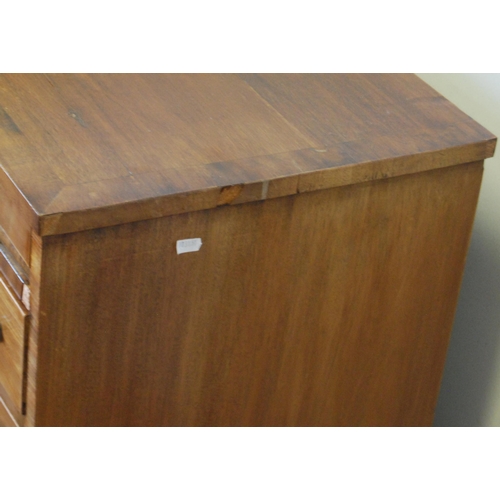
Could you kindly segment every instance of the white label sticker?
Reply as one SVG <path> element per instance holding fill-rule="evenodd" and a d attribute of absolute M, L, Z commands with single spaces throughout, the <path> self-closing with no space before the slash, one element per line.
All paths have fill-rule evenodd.
<path fill-rule="evenodd" d="M 202 241 L 201 238 L 192 238 L 190 239 L 177 240 L 176 244 L 176 248 L 177 254 L 199 251 L 202 245 Z"/>

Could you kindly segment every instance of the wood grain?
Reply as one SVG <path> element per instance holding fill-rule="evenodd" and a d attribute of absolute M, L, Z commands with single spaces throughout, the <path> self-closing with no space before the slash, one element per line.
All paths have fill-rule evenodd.
<path fill-rule="evenodd" d="M 217 208 L 76 233 L 43 237 L 39 316 L 36 425 L 252 425 L 257 426 L 404 425 L 431 425 L 482 175 L 482 162 L 457 166 L 257 202 Z M 204 241 L 199 252 L 176 255 L 175 241 L 198 236 Z"/>
<path fill-rule="evenodd" d="M 415 137 L 431 130 L 437 135 L 453 124 L 471 120 L 442 96 L 413 75 L 339 74 L 334 75 L 326 74 L 267 74 L 265 75 L 244 75 L 243 79 L 310 140 L 320 144 L 326 148 L 339 144 L 375 139 L 381 137 Z"/>
<path fill-rule="evenodd" d="M 27 313 L 7 285 L 0 275 L 0 325 L 2 333 L 0 344 L 0 386 L 2 389 L 0 396 L 8 405 L 11 400 L 14 407 L 10 410 L 15 414 L 20 414 L 22 410 L 23 394 L 24 366 L 24 351 Z"/>
<path fill-rule="evenodd" d="M 31 234 L 33 230 L 39 231 L 37 215 L 24 197 L 22 193 L 9 177 L 4 169 L 2 168 L 1 161 L 2 150 L 0 150 L 0 240 L 17 259 L 20 266 L 29 269 L 29 265 Z"/>
<path fill-rule="evenodd" d="M 14 257 L 10 253 L 4 245 L 0 241 L 0 274 L 16 295 L 19 300 L 22 300 L 23 291 L 28 282 L 27 273 L 17 263 Z"/>
<path fill-rule="evenodd" d="M 16 427 L 17 425 L 15 421 L 5 405 L 1 398 L 0 399 L 0 427 Z"/>
<path fill-rule="evenodd" d="M 271 198 L 372 179 L 394 176 L 481 160 L 493 154 L 496 138 L 413 75 L 142 75 L 0 75 L 0 184 L 9 194 L 9 205 L 0 211 L 10 217 L 0 223 L 8 234 L 15 234 L 17 248 L 27 262 L 30 254 L 29 245 L 33 231 L 42 236 L 66 233 L 217 207 L 229 189 L 238 188 L 237 195 L 226 202 L 233 204 Z"/>
<path fill-rule="evenodd" d="M 121 75 L 0 75 L 0 281 L 0 311 L 4 337 L 0 344 L 0 424 L 30 425 L 430 425 L 436 400 L 480 184 L 483 160 L 495 154 L 496 138 L 413 75 Z M 176 255 L 176 240 L 200 236 L 204 243 L 198 252 Z M 29 314 L 19 300 L 29 288 Z"/>

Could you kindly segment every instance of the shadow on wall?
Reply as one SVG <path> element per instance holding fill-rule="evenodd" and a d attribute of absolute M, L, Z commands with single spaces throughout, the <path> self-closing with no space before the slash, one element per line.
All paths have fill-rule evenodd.
<path fill-rule="evenodd" d="M 492 420 L 495 402 L 500 397 L 495 393 L 495 381 L 498 377 L 500 342 L 499 328 L 500 322 L 500 263 L 498 257 L 499 251 L 494 241 L 489 236 L 489 229 L 481 225 L 481 220 L 476 220 L 475 226 L 467 261 L 449 350 L 434 422 L 434 426 L 471 426 L 500 425 Z"/>
<path fill-rule="evenodd" d="M 500 195 L 500 143 L 494 157 L 485 161 L 485 169 L 479 202 L 452 335 L 434 422 L 435 426 L 500 426 Z M 500 74 L 418 74 L 421 78 L 498 137 L 500 137 Z"/>

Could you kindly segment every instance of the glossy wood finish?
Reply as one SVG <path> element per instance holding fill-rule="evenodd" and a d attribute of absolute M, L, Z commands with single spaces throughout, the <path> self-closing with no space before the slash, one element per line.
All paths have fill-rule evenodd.
<path fill-rule="evenodd" d="M 0 397 L 18 425 L 429 425 L 432 418 L 479 189 L 483 160 L 493 155 L 496 138 L 413 75 L 0 75 L 0 269 L 6 285 L 2 310 L 16 318 L 15 354 L 0 365 Z M 176 240 L 200 236 L 204 243 L 198 252 L 176 255 Z M 0 409 L 0 422 L 10 421 Z"/>
<path fill-rule="evenodd" d="M 37 424 L 76 425 L 431 425 L 482 173 L 482 164 L 478 163 L 294 196 L 269 201 L 215 209 L 44 239 L 42 286 L 39 350 Z M 175 240 L 200 236 L 204 242 L 199 252 L 176 255 Z"/>
<path fill-rule="evenodd" d="M 0 243 L 0 273 L 12 290 L 15 293 L 19 300 L 22 300 L 24 287 L 28 285 L 28 279 L 27 274 L 17 263 L 14 257 L 10 253 L 4 245 Z"/>
<path fill-rule="evenodd" d="M 215 75 L 0 75 L 0 161 L 5 174 L 24 196 L 12 201 L 22 205 L 26 198 L 36 214 L 11 217 L 30 225 L 16 230 L 23 256 L 32 230 L 41 235 L 59 234 L 210 208 L 223 204 L 246 202 L 480 160 L 492 155 L 496 138 L 413 75 L 271 75 L 257 76 Z"/>
<path fill-rule="evenodd" d="M 0 275 L 0 325 L 1 329 L 0 348 L 0 384 L 6 393 L 6 397 L 10 399 L 14 406 L 15 410 L 20 413 L 22 408 L 23 394 L 24 356 L 25 335 L 27 314 Z M 1 392 L 0 397 L 5 396 Z"/>

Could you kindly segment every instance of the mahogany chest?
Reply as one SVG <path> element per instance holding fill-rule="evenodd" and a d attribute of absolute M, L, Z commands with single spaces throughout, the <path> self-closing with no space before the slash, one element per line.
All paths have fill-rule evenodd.
<path fill-rule="evenodd" d="M 414 426 L 432 423 L 479 191 L 484 159 L 493 156 L 496 138 L 414 75 L 263 74 L 0 75 L 0 423 L 9 426 Z"/>

